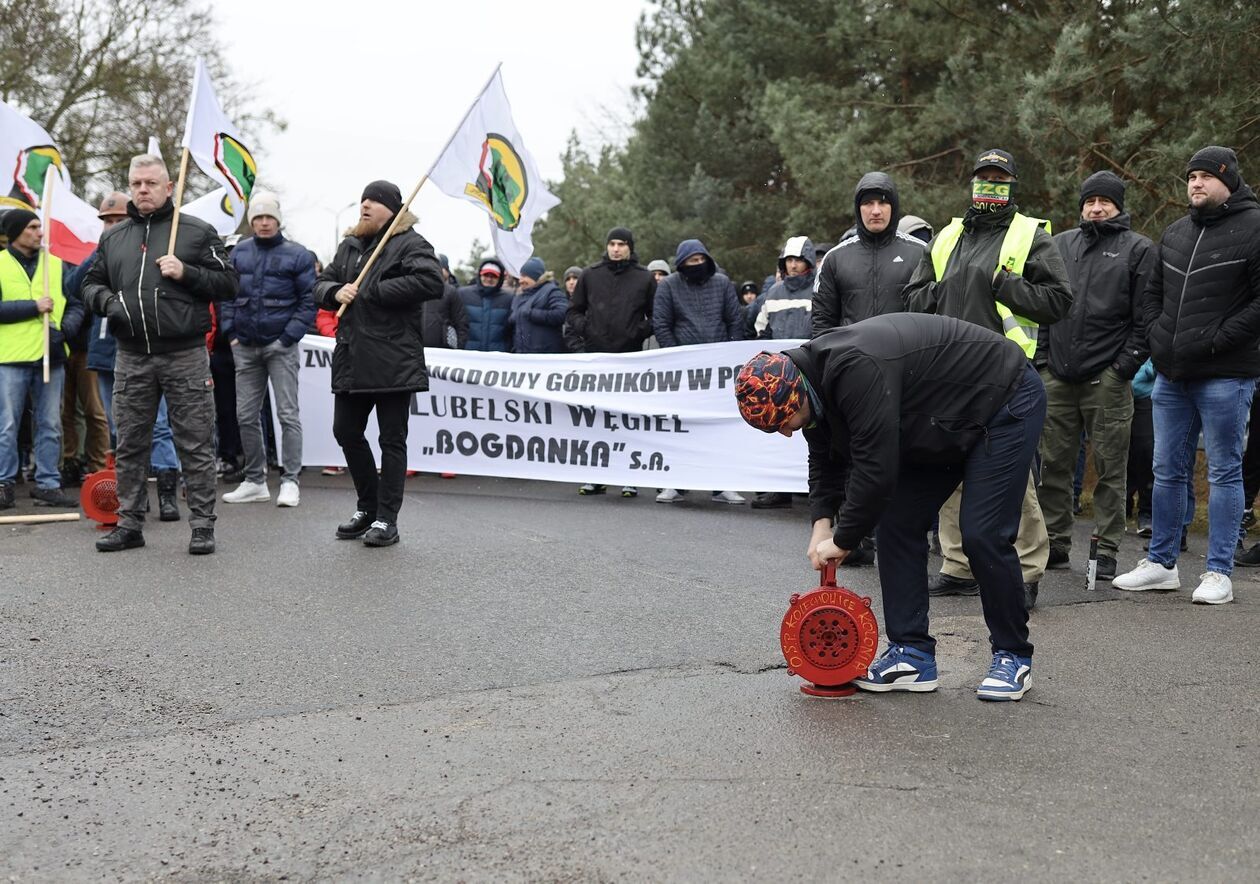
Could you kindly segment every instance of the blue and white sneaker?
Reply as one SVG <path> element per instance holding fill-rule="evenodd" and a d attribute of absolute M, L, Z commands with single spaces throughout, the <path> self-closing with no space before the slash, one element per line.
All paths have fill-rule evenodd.
<path fill-rule="evenodd" d="M 890 645 L 880 657 L 872 663 L 865 676 L 855 679 L 852 683 L 860 689 L 876 692 L 900 691 L 923 692 L 933 691 L 938 687 L 937 668 L 934 656 L 914 648 L 904 646 Z"/>
<path fill-rule="evenodd" d="M 999 701 L 1018 700 L 1031 688 L 1031 657 L 1020 656 L 1007 651 L 996 651 L 994 655 L 990 670 L 977 689 L 978 699 Z"/>

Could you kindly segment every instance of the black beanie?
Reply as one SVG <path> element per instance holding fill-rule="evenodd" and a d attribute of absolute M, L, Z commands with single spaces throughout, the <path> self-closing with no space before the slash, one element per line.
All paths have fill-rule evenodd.
<path fill-rule="evenodd" d="M 1194 154 L 1187 165 L 1185 172 L 1186 176 L 1193 171 L 1204 171 L 1220 179 L 1232 193 L 1238 190 L 1242 183 L 1236 153 L 1229 148 L 1218 146 L 1208 146 L 1201 149 Z"/>
<path fill-rule="evenodd" d="M 1107 171 L 1099 171 L 1089 176 L 1081 185 L 1078 210 L 1083 210 L 1084 203 L 1090 196 L 1099 196 L 1109 199 L 1120 212 L 1124 212 L 1124 198 L 1126 186 L 1123 180 L 1113 172 Z"/>
<path fill-rule="evenodd" d="M 3 219 L 0 223 L 0 228 L 11 243 L 21 234 L 32 221 L 38 220 L 38 215 L 28 210 L 13 208 L 4 214 Z"/>
<path fill-rule="evenodd" d="M 396 214 L 401 210 L 403 203 L 399 188 L 392 183 L 384 180 L 379 180 L 369 183 L 364 189 L 360 200 L 370 199 L 389 208 L 391 212 Z"/>
<path fill-rule="evenodd" d="M 622 227 L 614 227 L 609 231 L 606 239 L 606 243 L 614 240 L 620 240 L 626 242 L 632 251 L 634 250 L 634 238 L 632 233 L 628 228 Z"/>

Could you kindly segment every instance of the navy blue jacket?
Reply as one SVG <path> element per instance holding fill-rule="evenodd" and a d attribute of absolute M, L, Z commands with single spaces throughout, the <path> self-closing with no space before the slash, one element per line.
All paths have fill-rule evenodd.
<path fill-rule="evenodd" d="M 705 255 L 705 279 L 695 282 L 688 281 L 678 269 L 658 284 L 653 309 L 653 330 L 661 347 L 740 340 L 744 337 L 743 313 L 740 308 L 734 285 L 726 275 L 716 271 L 716 264 L 698 240 L 684 240 L 678 247 L 675 267 L 682 267 L 684 261 L 696 254 Z"/>
<path fill-rule="evenodd" d="M 554 282 L 548 281 L 520 293 L 512 301 L 511 314 L 513 353 L 567 353 L 562 331 L 569 304 L 567 296 Z"/>
<path fill-rule="evenodd" d="M 113 372 L 116 358 L 117 344 L 116 340 L 106 327 L 103 332 L 104 318 L 98 315 L 92 315 L 90 325 L 90 329 L 87 340 L 87 369 L 95 371 Z M 70 278 L 70 284 L 76 293 L 80 291 L 88 272 L 96 259 L 98 251 L 94 251 L 76 268 Z"/>
<path fill-rule="evenodd" d="M 263 346 L 278 340 L 287 348 L 302 338 L 313 323 L 316 311 L 313 293 L 315 278 L 315 259 L 308 249 L 278 234 L 271 238 L 250 237 L 241 241 L 231 254 L 231 262 L 240 275 L 240 288 L 236 298 L 222 302 L 219 319 L 220 331 L 226 341 L 235 340 L 250 346 Z"/>
<path fill-rule="evenodd" d="M 459 295 L 465 307 L 469 321 L 469 332 L 465 349 L 481 351 L 509 351 L 511 344 L 509 326 L 513 295 L 498 287 L 486 288 L 477 283 L 459 288 Z"/>

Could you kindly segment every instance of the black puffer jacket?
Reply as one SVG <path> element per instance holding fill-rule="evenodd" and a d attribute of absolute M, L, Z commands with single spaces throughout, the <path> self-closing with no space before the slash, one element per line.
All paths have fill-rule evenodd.
<path fill-rule="evenodd" d="M 997 211 L 980 213 L 969 209 L 963 219 L 964 232 L 949 257 L 941 280 L 936 282 L 930 247 L 925 251 L 905 291 L 907 310 L 958 317 L 1001 333 L 1002 326 L 994 301 L 1001 301 L 1014 313 L 1043 325 L 1054 323 L 1068 315 L 1072 300 L 1072 292 L 1062 258 L 1050 235 L 1043 230 L 1037 230 L 1022 275 L 1004 272 L 994 279 L 1002 243 L 1018 206 L 1012 205 Z"/>
<path fill-rule="evenodd" d="M 338 326 L 331 373 L 333 393 L 380 393 L 425 391 L 429 388 L 423 349 L 423 302 L 443 296 L 444 287 L 440 267 L 431 244 L 411 228 L 416 218 L 408 210 L 366 277 L 354 302 L 346 309 Z M 316 280 L 315 301 L 328 310 L 340 308 L 335 296 L 344 283 L 354 282 L 384 231 L 367 240 L 348 235 L 339 246 L 336 255 Z"/>
<path fill-rule="evenodd" d="M 571 352 L 630 352 L 642 349 L 643 343 L 652 333 L 653 306 L 656 284 L 653 275 L 639 264 L 635 254 L 625 261 L 614 262 L 606 257 L 583 271 L 573 293 L 565 324 L 565 344 Z"/>
<path fill-rule="evenodd" d="M 1191 209 L 1187 216 L 1172 223 L 1162 234 L 1153 271 L 1143 299 L 1143 309 L 1152 358 L 1158 371 L 1172 381 L 1230 377 L 1241 378 L 1260 376 L 1260 217 L 1260 207 L 1252 190 L 1244 183 L 1224 204 L 1210 210 Z"/>
<path fill-rule="evenodd" d="M 425 301 L 422 308 L 423 342 L 425 347 L 436 348 L 464 349 L 469 335 L 469 316 L 459 295 L 458 288 L 452 280 L 448 279 L 445 283 L 442 296 L 438 299 Z"/>
<path fill-rule="evenodd" d="M 972 447 L 980 442 L 986 424 L 1009 398 L 1028 362 L 1019 346 L 999 335 L 957 319 L 899 313 L 877 317 L 832 331 L 786 353 L 800 369 L 822 403 L 814 426 L 803 431 L 809 447 L 809 477 L 811 520 L 831 517 L 840 507 L 833 538 L 842 549 L 852 549 L 874 529 L 897 487 L 900 465 L 961 465 Z"/>
<path fill-rule="evenodd" d="M 854 192 L 855 234 L 844 238 L 824 256 L 818 267 L 814 287 L 811 323 L 813 337 L 833 328 L 875 316 L 904 310 L 903 290 L 925 252 L 921 240 L 896 231 L 901 215 L 898 195 L 891 177 L 881 172 L 872 172 L 862 176 Z M 871 233 L 863 226 L 858 198 L 864 191 L 883 190 L 890 196 L 892 216 L 887 227 L 879 233 Z"/>
<path fill-rule="evenodd" d="M 1069 383 L 1083 383 L 1097 378 L 1106 368 L 1113 365 L 1125 380 L 1131 380 L 1148 356 L 1141 311 L 1142 299 L 1156 254 L 1150 239 L 1131 230 L 1129 214 L 1122 214 L 1103 222 L 1083 221 L 1078 227 L 1053 237 L 1063 259 L 1073 293 L 1073 301 L 1067 317 L 1038 332 L 1036 366 L 1047 367 L 1055 377 Z"/>
<path fill-rule="evenodd" d="M 83 298 L 91 311 L 104 317 L 121 350 L 151 354 L 167 353 L 205 346 L 205 337 L 211 328 L 210 302 L 234 298 L 239 290 L 239 275 L 231 264 L 217 232 L 206 222 L 181 213 L 174 254 L 184 263 L 184 277 L 178 281 L 161 276 L 156 260 L 167 253 L 174 206 L 170 199 L 150 216 L 142 216 L 133 203 L 127 203 L 128 219 L 105 232 L 83 286 Z"/>

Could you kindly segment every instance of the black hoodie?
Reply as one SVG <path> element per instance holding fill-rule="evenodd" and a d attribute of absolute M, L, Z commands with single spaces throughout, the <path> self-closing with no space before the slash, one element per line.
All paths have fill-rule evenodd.
<path fill-rule="evenodd" d="M 843 239 L 825 255 L 819 265 L 814 287 L 812 314 L 812 335 L 816 336 L 831 329 L 875 316 L 904 310 L 903 290 L 925 251 L 924 244 L 918 239 L 898 232 L 897 228 L 901 213 L 897 191 L 891 177 L 881 172 L 871 172 L 862 176 L 854 192 L 856 233 Z M 873 191 L 885 192 L 892 207 L 892 215 L 886 228 L 878 233 L 869 232 L 861 221 L 860 196 Z"/>
<path fill-rule="evenodd" d="M 1260 376 L 1260 222 L 1260 205 L 1251 189 L 1244 183 L 1220 206 L 1203 210 L 1191 208 L 1186 216 L 1175 221 L 1162 233 L 1157 256 L 1143 299 L 1143 312 L 1153 360 L 1158 372 L 1173 381 L 1232 377 L 1243 378 Z"/>

